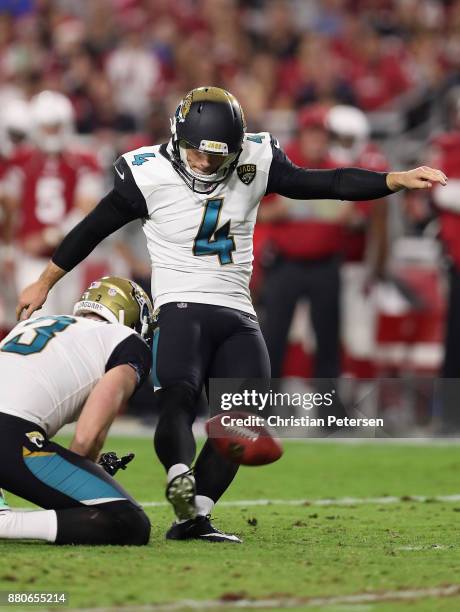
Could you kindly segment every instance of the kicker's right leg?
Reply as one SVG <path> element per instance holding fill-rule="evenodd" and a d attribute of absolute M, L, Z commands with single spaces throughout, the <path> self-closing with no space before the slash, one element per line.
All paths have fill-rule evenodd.
<path fill-rule="evenodd" d="M 153 376 L 155 387 L 162 387 L 157 393 L 159 418 L 154 437 L 154 444 L 156 452 L 167 473 L 166 497 L 173 507 L 176 516 L 179 521 L 185 521 L 195 517 L 195 480 L 191 468 L 196 452 L 196 445 L 192 429 L 208 363 L 213 348 L 207 323 L 210 306 L 191 303 L 168 303 L 160 308 L 158 327 L 155 333 L 153 348 Z"/>

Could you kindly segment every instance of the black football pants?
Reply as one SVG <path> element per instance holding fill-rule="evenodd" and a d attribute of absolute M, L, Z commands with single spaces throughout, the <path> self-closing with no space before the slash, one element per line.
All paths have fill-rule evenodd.
<path fill-rule="evenodd" d="M 210 378 L 270 379 L 270 365 L 266 346 L 256 316 L 227 307 L 195 303 L 168 303 L 160 308 L 158 326 L 154 340 L 154 354 L 153 375 L 157 386 L 161 385 L 161 390 L 157 392 L 160 415 L 154 439 L 156 452 L 166 470 L 179 462 L 190 466 L 197 451 L 191 427 L 196 415 L 196 408 L 203 386 L 207 386 Z M 216 453 L 210 443 L 206 442 L 196 462 L 195 471 L 197 494 L 207 496 L 217 502 L 235 476 L 238 466 L 228 461 Z"/>

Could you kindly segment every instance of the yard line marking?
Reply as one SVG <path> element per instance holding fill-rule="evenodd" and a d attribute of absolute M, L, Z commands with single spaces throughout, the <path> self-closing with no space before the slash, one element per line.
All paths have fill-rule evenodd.
<path fill-rule="evenodd" d="M 231 598 L 232 594 L 228 594 L 228 599 L 208 600 L 185 600 L 162 604 L 155 604 L 139 606 L 117 607 L 120 612 L 177 612 L 189 610 L 262 609 L 260 608 L 285 609 L 298 607 L 309 608 L 337 605 L 369 604 L 390 601 L 401 601 L 420 600 L 428 598 L 451 597 L 460 596 L 460 585 L 451 585 L 447 586 L 422 589 L 412 589 L 361 593 L 328 597 L 280 597 L 273 599 L 256 600 L 252 599 L 243 599 Z M 98 608 L 87 608 L 68 610 L 67 612 L 112 612 L 114 607 L 102 607 Z"/>
<path fill-rule="evenodd" d="M 432 544 L 434 545 L 422 545 L 410 546 L 412 545 L 396 547 L 396 550 L 405 551 L 417 551 L 426 550 L 424 551 L 433 550 L 440 550 L 453 549 L 454 545 Z"/>
<path fill-rule="evenodd" d="M 351 497 L 318 499 L 297 499 L 293 500 L 285 499 L 259 499 L 226 501 L 218 502 L 219 507 L 238 507 L 269 506 L 273 505 L 286 506 L 340 506 L 361 505 L 368 504 L 372 505 L 405 503 L 410 502 L 428 503 L 431 502 L 442 502 L 453 503 L 460 502 L 460 494 L 452 495 L 426 496 L 415 495 L 411 496 L 389 496 L 362 498 Z M 142 507 L 164 507 L 169 505 L 169 502 L 157 501 L 150 501 L 148 502 L 141 502 Z"/>
<path fill-rule="evenodd" d="M 402 496 L 389 496 L 362 498 L 348 497 L 339 498 L 313 499 L 257 499 L 226 501 L 218 502 L 218 507 L 237 507 L 276 506 L 341 506 L 368 505 L 388 505 L 402 503 L 428 503 L 432 502 L 455 503 L 460 503 L 460 494 L 455 494 L 451 495 L 425 496 L 416 495 L 410 496 L 406 495 Z M 147 508 L 166 507 L 170 506 L 169 502 L 163 501 L 147 501 L 138 503 L 142 506 Z M 15 507 L 11 510 L 20 511 L 29 511 L 34 509 L 29 507 L 23 508 Z"/>

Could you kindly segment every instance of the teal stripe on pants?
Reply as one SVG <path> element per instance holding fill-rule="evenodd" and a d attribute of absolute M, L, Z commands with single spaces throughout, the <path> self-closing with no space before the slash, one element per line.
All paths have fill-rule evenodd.
<path fill-rule="evenodd" d="M 158 378 L 157 373 L 157 358 L 160 330 L 161 329 L 157 328 L 154 333 L 153 341 L 152 354 L 153 355 L 152 370 L 151 377 L 152 375 L 152 382 L 155 388 L 162 386 Z"/>
<path fill-rule="evenodd" d="M 24 457 L 24 461 L 27 467 L 41 482 L 73 499 L 83 503 L 88 500 L 93 500 L 110 498 L 125 499 L 125 497 L 114 487 L 105 481 L 77 466 L 71 463 L 57 454 L 53 454 L 42 456 L 28 456 Z"/>

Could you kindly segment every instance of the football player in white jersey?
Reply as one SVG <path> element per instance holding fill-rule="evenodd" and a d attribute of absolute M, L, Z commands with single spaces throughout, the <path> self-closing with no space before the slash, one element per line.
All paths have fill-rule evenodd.
<path fill-rule="evenodd" d="M 75 307 L 72 315 L 38 317 L 19 323 L 0 344 L 0 487 L 36 504 L 46 510 L 19 513 L 9 509 L 3 499 L 0 505 L 0 538 L 14 539 L 33 538 L 61 544 L 144 545 L 149 542 L 150 522 L 140 506 L 110 475 L 125 464 L 130 457 L 115 461 L 111 452 L 105 471 L 96 461 L 114 418 L 149 373 L 151 366 L 151 350 L 147 342 L 153 333 L 153 308 L 148 296 L 139 286 L 129 280 L 115 277 L 105 277 L 91 284 Z M 51 440 L 63 425 L 76 421 L 76 429 L 69 450 Z"/>
<path fill-rule="evenodd" d="M 252 268 L 253 231 L 259 203 L 264 194 L 275 193 L 295 199 L 318 199 L 369 200 L 385 196 L 404 188 L 425 188 L 448 180 L 441 171 L 425 167 L 405 172 L 382 173 L 353 168 L 330 170 L 309 170 L 293 165 L 270 133 L 247 134 L 242 109 L 233 95 L 217 87 L 200 87 L 189 92 L 180 103 L 171 122 L 172 135 L 169 142 L 128 152 L 115 163 L 115 187 L 100 203 L 61 243 L 44 273 L 21 294 L 16 315 L 26 317 L 43 304 L 50 289 L 60 278 L 84 259 L 101 240 L 133 219 L 142 219 L 152 263 L 152 290 L 159 313 L 158 328 L 154 340 L 154 380 L 161 389 L 158 393 L 160 417 L 155 434 L 155 449 L 167 473 L 167 496 L 173 505 L 178 520 L 167 533 L 168 538 L 239 542 L 238 538 L 218 532 L 208 520 L 213 508 L 236 474 L 237 466 L 224 460 L 206 443 L 195 464 L 194 471 L 190 470 L 195 454 L 195 443 L 192 431 L 196 402 L 203 386 L 211 378 L 269 379 L 270 373 L 268 354 L 250 298 L 249 284 Z"/>

